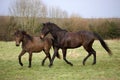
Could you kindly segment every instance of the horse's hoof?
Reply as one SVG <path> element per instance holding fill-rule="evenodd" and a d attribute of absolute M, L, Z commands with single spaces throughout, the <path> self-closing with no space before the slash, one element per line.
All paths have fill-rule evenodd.
<path fill-rule="evenodd" d="M 85 63 L 83 63 L 83 66 L 85 66 Z"/>
<path fill-rule="evenodd" d="M 31 66 L 28 66 L 28 68 L 31 68 Z"/>
<path fill-rule="evenodd" d="M 74 64 L 70 63 L 71 66 L 74 66 L 72 65 Z"/>
<path fill-rule="evenodd" d="M 92 65 L 95 65 L 97 63 L 92 63 Z"/>
<path fill-rule="evenodd" d="M 50 64 L 49 67 L 50 69 L 52 66 L 52 64 Z"/>

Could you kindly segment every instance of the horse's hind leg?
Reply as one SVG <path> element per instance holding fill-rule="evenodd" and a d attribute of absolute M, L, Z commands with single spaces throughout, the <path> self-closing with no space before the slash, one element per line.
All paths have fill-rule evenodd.
<path fill-rule="evenodd" d="M 89 56 L 90 58 L 91 54 L 92 53 L 88 53 L 88 55 L 84 58 L 83 63 L 84 66 L 85 64 L 85 63 Z"/>
<path fill-rule="evenodd" d="M 63 58 L 67 64 L 71 65 L 72 66 L 74 65 L 66 59 L 66 53 L 67 49 L 62 49 L 63 57 Z"/>
<path fill-rule="evenodd" d="M 92 65 L 96 64 L 96 51 L 93 49 L 92 48 L 92 52 L 94 59 L 92 64 L 94 64 Z"/>
<path fill-rule="evenodd" d="M 84 58 L 83 63 L 84 66 L 85 64 L 85 63 L 89 56 L 90 57 L 92 53 L 93 55 L 93 59 L 94 57 L 93 62 L 92 64 L 94 64 L 92 65 L 96 64 L 96 51 L 95 53 L 94 49 L 89 50 L 91 51 L 87 51 L 88 53 L 88 55 Z"/>
<path fill-rule="evenodd" d="M 96 64 L 96 53 L 92 47 L 92 45 L 94 41 L 95 40 L 92 41 L 90 43 L 86 44 L 83 45 L 84 49 L 88 52 L 88 55 L 84 58 L 83 63 L 84 66 L 86 61 L 91 55 L 92 53 L 94 58 L 93 65 Z"/>
<path fill-rule="evenodd" d="M 25 53 L 27 51 L 22 50 L 18 57 L 19 63 L 22 67 L 23 65 L 22 61 L 21 63 L 21 58 Z"/>

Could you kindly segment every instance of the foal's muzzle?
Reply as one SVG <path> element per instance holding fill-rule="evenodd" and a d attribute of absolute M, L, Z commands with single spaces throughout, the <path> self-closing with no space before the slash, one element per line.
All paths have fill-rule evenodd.
<path fill-rule="evenodd" d="M 20 42 L 16 42 L 16 46 L 19 46 L 20 44 Z"/>
<path fill-rule="evenodd" d="M 19 44 L 16 44 L 16 46 L 19 46 Z"/>

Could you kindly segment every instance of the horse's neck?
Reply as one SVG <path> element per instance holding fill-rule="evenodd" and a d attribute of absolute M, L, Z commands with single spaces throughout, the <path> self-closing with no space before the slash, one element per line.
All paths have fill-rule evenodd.
<path fill-rule="evenodd" d="M 61 41 L 64 36 L 65 35 L 67 31 L 63 30 L 59 31 L 55 31 L 55 30 L 51 32 L 52 35 L 55 41 L 56 39 L 58 42 Z M 60 41 L 58 41 L 58 40 L 59 40 Z"/>
<path fill-rule="evenodd" d="M 68 30 L 64 30 L 59 27 L 56 25 L 52 25 L 50 29 L 50 32 L 55 40 L 60 40 L 62 39 L 67 31 Z M 59 38 L 60 39 L 58 39 L 58 38 Z"/>

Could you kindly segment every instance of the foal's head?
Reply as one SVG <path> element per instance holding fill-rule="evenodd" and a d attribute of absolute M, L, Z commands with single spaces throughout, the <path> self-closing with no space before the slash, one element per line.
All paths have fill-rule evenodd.
<path fill-rule="evenodd" d="M 14 33 L 16 44 L 16 46 L 19 46 L 21 41 L 23 40 L 24 36 L 26 33 L 27 32 L 23 31 L 18 30 Z"/>

